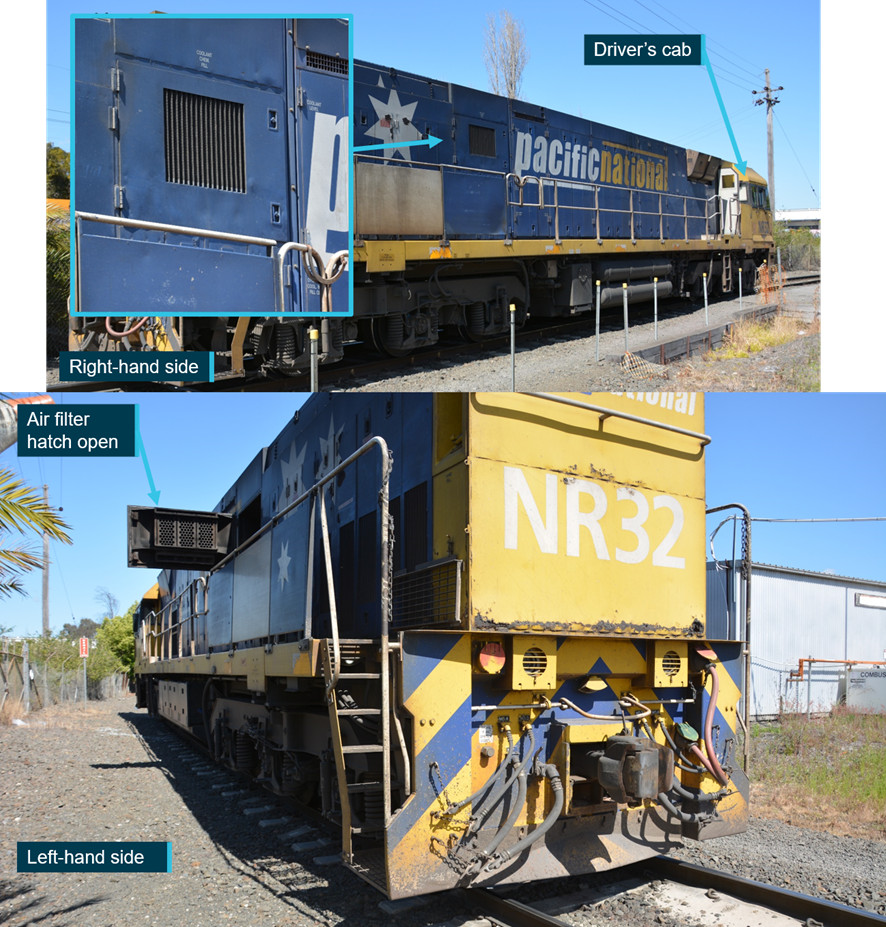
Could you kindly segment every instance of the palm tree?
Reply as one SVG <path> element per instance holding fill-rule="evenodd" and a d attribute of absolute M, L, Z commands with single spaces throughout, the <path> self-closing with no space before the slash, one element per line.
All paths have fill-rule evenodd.
<path fill-rule="evenodd" d="M 0 543 L 5 535 L 14 531 L 22 534 L 29 530 L 38 533 L 46 532 L 52 539 L 69 544 L 73 542 L 66 532 L 69 527 L 48 504 L 20 479 L 7 469 L 0 469 Z M 18 578 L 23 574 L 43 567 L 43 559 L 24 543 L 13 547 L 0 546 L 0 598 L 6 598 L 14 593 L 27 594 Z"/>

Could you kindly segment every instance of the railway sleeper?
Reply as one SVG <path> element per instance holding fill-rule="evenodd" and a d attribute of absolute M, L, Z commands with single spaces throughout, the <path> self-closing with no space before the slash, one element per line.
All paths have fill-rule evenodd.
<path fill-rule="evenodd" d="M 213 679 L 138 680 L 138 704 L 182 728 L 205 743 L 215 763 L 248 776 L 273 793 L 312 807 L 333 821 L 341 812 L 335 765 L 330 739 L 328 709 L 323 703 L 322 685 L 311 686 L 308 680 L 295 680 L 297 692 L 278 684 L 264 697 L 248 692 L 241 681 Z M 369 835 L 383 829 L 383 810 L 381 753 L 356 751 L 345 754 L 348 791 L 353 791 L 352 810 L 361 833 Z M 340 722 L 344 744 L 356 746 L 378 743 L 380 719 L 367 709 L 356 715 L 344 714 Z M 338 692 L 339 709 L 344 712 L 358 712 L 358 706 L 374 705 L 373 692 L 367 683 Z"/>

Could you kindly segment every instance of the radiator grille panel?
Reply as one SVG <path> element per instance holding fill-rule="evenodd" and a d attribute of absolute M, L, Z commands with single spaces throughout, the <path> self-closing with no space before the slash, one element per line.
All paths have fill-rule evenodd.
<path fill-rule="evenodd" d="M 306 54 L 306 66 L 333 73 L 348 75 L 348 59 L 319 53 L 307 49 Z"/>
<path fill-rule="evenodd" d="M 166 175 L 167 182 L 191 185 L 233 192 L 246 193 L 244 110 L 243 104 L 164 88 L 164 120 Z"/>
<path fill-rule="evenodd" d="M 486 157 L 495 157 L 496 153 L 496 147 L 495 130 L 471 124 L 469 124 L 469 146 L 470 154 Z"/>
<path fill-rule="evenodd" d="M 395 576 L 393 582 L 393 612 L 391 625 L 398 629 L 413 627 L 458 627 L 461 619 L 461 577 L 463 561 L 451 559 L 432 563 L 422 568 Z"/>

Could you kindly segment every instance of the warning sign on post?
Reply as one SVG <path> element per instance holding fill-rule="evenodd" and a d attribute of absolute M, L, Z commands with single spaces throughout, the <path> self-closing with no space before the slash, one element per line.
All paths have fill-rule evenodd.
<path fill-rule="evenodd" d="M 89 639 L 86 637 L 80 637 L 80 658 L 88 658 L 89 646 Z"/>

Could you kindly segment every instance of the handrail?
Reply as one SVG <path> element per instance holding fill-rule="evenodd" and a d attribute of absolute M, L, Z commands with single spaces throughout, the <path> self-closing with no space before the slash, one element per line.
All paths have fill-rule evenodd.
<path fill-rule="evenodd" d="M 378 446 L 382 453 L 384 462 L 388 460 L 389 452 L 386 440 L 378 435 L 367 439 L 364 444 L 332 470 L 317 481 L 314 485 L 299 496 L 272 518 L 261 528 L 248 538 L 210 569 L 210 575 L 216 572 L 224 566 L 232 559 L 255 542 L 300 504 L 333 479 L 354 461 L 365 454 L 374 446 Z"/>
<path fill-rule="evenodd" d="M 325 502 L 326 491 L 325 486 L 320 491 L 320 504 L 321 528 L 324 550 L 324 555 L 329 595 L 330 622 L 333 644 L 333 661 L 331 678 L 327 681 L 326 690 L 327 699 L 331 697 L 332 692 L 339 680 L 341 665 L 341 658 L 337 610 L 335 596 L 331 549 Z"/>
<path fill-rule="evenodd" d="M 705 241 L 709 236 L 710 220 L 716 217 L 708 215 L 708 204 L 711 199 L 725 199 L 717 194 L 708 198 L 623 186 L 607 183 L 558 178 L 531 174 L 518 175 L 513 172 L 494 171 L 460 165 L 439 164 L 417 161 L 397 162 L 397 167 L 436 171 L 443 175 L 444 171 L 458 171 L 497 176 L 503 179 L 505 184 L 505 208 L 516 207 L 546 208 L 543 191 L 544 184 L 553 185 L 554 230 L 555 240 L 560 242 L 558 190 L 562 186 L 567 189 L 578 188 L 586 193 L 594 192 L 594 206 L 567 205 L 563 209 L 595 212 L 598 244 L 602 242 L 600 231 L 600 213 L 628 214 L 630 218 L 631 241 L 636 242 L 634 220 L 635 216 L 650 216 L 659 218 L 659 238 L 663 240 L 663 217 L 684 218 L 684 240 L 689 240 L 689 221 L 705 223 Z M 599 207 L 599 189 L 606 189 L 629 194 L 629 201 L 626 209 Z M 633 206 L 633 192 L 659 196 L 659 207 L 657 211 L 635 210 Z M 538 203 L 525 204 L 523 186 L 529 180 L 537 182 L 539 191 Z M 683 202 L 683 213 L 664 211 L 662 199 L 666 196 Z M 355 164 L 362 160 L 388 163 L 390 159 L 383 156 L 358 153 L 354 156 Z M 705 216 L 688 216 L 688 201 L 705 204 Z M 519 201 L 511 201 L 509 193 L 509 183 L 512 179 L 519 190 Z M 355 217 L 355 238 L 360 238 L 358 223 Z M 506 242 L 510 243 L 511 235 L 506 233 Z"/>
<path fill-rule="evenodd" d="M 593 206 L 581 206 L 573 204 L 561 207 L 568 210 L 594 212 L 597 217 L 597 240 L 601 241 L 599 230 L 599 213 L 626 214 L 630 215 L 632 240 L 635 240 L 633 222 L 635 216 L 659 217 L 659 233 L 663 236 L 663 216 L 683 217 L 688 239 L 688 221 L 705 221 L 705 235 L 708 229 L 707 202 L 705 198 L 620 186 L 598 182 L 588 182 L 526 175 L 521 180 L 538 180 L 540 192 L 546 182 L 554 187 L 555 233 L 559 239 L 559 211 L 558 192 L 561 185 L 567 189 L 582 188 L 582 192 L 595 192 L 595 201 Z M 629 201 L 626 208 L 599 207 L 599 192 L 600 188 L 629 194 Z M 634 192 L 659 196 L 659 211 L 633 209 L 633 196 Z M 683 213 L 664 211 L 662 200 L 664 196 L 683 201 Z M 692 201 L 706 204 L 705 216 L 688 216 L 687 201 Z M 519 202 L 514 202 L 507 198 L 507 206 L 529 206 L 537 208 L 545 208 L 542 195 L 538 204 L 524 204 L 521 184 L 520 189 L 521 197 Z M 457 169 L 457 166 L 446 165 L 446 169 Z M 512 177 L 516 179 L 516 175 L 509 174 L 506 179 Z"/>
<path fill-rule="evenodd" d="M 348 266 L 348 251 L 340 251 L 332 256 L 325 266 L 322 257 L 313 247 L 296 242 L 287 242 L 280 246 L 275 259 L 277 266 L 277 295 L 279 309 L 282 313 L 285 304 L 284 257 L 291 249 L 301 253 L 306 273 L 312 280 L 323 288 L 321 295 L 321 312 L 332 312 L 330 288 L 341 276 Z M 312 269 L 308 260 L 309 255 L 317 266 L 316 272 Z"/>
<path fill-rule="evenodd" d="M 275 240 L 243 235 L 238 233 L 224 232 L 180 226 L 164 223 L 84 212 L 75 212 L 75 219 L 82 219 L 99 223 L 124 226 L 147 230 L 152 230 L 184 235 L 194 235 L 200 237 L 209 237 L 217 239 L 264 246 L 269 248 L 277 246 L 278 242 Z"/>
<path fill-rule="evenodd" d="M 208 612 L 208 589 L 205 576 L 198 576 L 188 584 L 182 592 L 158 611 L 154 610 L 148 614 L 142 622 L 142 650 L 147 651 L 148 635 L 154 638 L 162 638 L 168 634 L 171 638 L 171 632 L 189 622 L 193 622 L 195 618 L 205 616 Z M 165 613 L 170 610 L 187 594 L 192 594 L 197 583 L 201 583 L 203 587 L 203 598 L 204 608 L 200 611 L 196 611 L 196 596 L 193 601 L 194 607 L 188 617 L 181 620 L 165 628 L 161 627 L 160 631 L 154 631 L 148 628 L 148 622 L 154 620 L 162 620 Z M 161 651 L 160 658 L 163 659 L 163 641 L 161 640 Z"/>
<path fill-rule="evenodd" d="M 743 751 L 743 770 L 748 773 L 750 758 L 750 701 L 751 679 L 751 621 L 752 547 L 751 515 L 747 507 L 740 503 L 729 503 L 706 509 L 706 515 L 712 514 L 734 508 L 740 509 L 743 514 L 742 554 L 744 562 L 743 569 L 745 584 L 745 646 L 743 654 L 745 660 L 744 667 L 743 720 L 742 725 L 744 730 Z M 743 716 L 737 713 L 738 719 Z"/>
<path fill-rule="evenodd" d="M 391 466 L 389 449 L 385 440 L 379 436 L 374 436 L 297 498 L 209 570 L 207 576 L 212 575 L 257 541 L 299 505 L 320 491 L 343 470 L 374 447 L 378 447 L 382 455 L 382 492 L 384 496 L 382 532 L 382 626 L 383 648 L 387 640 L 391 606 L 391 589 L 388 522 L 388 490 Z M 147 651 L 147 636 L 162 638 L 194 618 L 208 613 L 208 589 L 206 576 L 198 576 L 177 596 L 158 611 L 152 611 L 142 622 L 143 649 Z M 204 611 L 194 611 L 192 615 L 158 631 L 148 630 L 147 623 L 159 619 L 188 593 L 192 590 L 196 583 L 202 583 L 204 588 Z M 327 579 L 330 584 L 330 601 L 334 620 L 333 640 L 338 640 L 337 620 L 328 547 L 328 530 L 324 504 L 320 510 L 327 558 Z M 309 543 L 309 557 L 313 559 L 313 529 Z M 306 627 L 310 616 L 309 599 L 306 603 Z M 312 508 L 311 519 L 311 529 L 314 524 L 314 514 Z M 308 574 L 310 586 L 313 571 L 309 569 Z"/>
<path fill-rule="evenodd" d="M 268 256 L 275 260 L 277 283 L 275 295 L 275 310 L 283 313 L 285 304 L 284 281 L 284 257 L 292 249 L 302 253 L 308 276 L 322 287 L 329 288 L 342 274 L 347 267 L 347 251 L 339 252 L 332 256 L 328 264 L 324 264 L 322 257 L 312 246 L 296 242 L 287 242 L 281 245 L 277 240 L 245 235 L 239 233 L 225 232 L 182 226 L 172 224 L 85 212 L 75 212 L 75 238 L 77 246 L 77 273 L 79 282 L 80 238 L 80 221 L 84 220 L 104 224 L 182 235 L 188 235 L 262 246 L 268 249 Z M 325 298 L 328 290 L 324 290 L 323 312 L 331 312 L 331 298 Z M 305 256 L 310 256 L 317 265 L 316 274 Z M 274 248 L 278 248 L 275 256 Z"/>
<path fill-rule="evenodd" d="M 700 441 L 703 448 L 712 441 L 711 437 L 705 434 L 685 429 L 665 423 L 606 408 L 577 400 L 546 393 L 525 393 L 525 395 L 561 403 L 599 413 L 602 421 L 609 417 L 616 417 L 694 438 Z"/>

